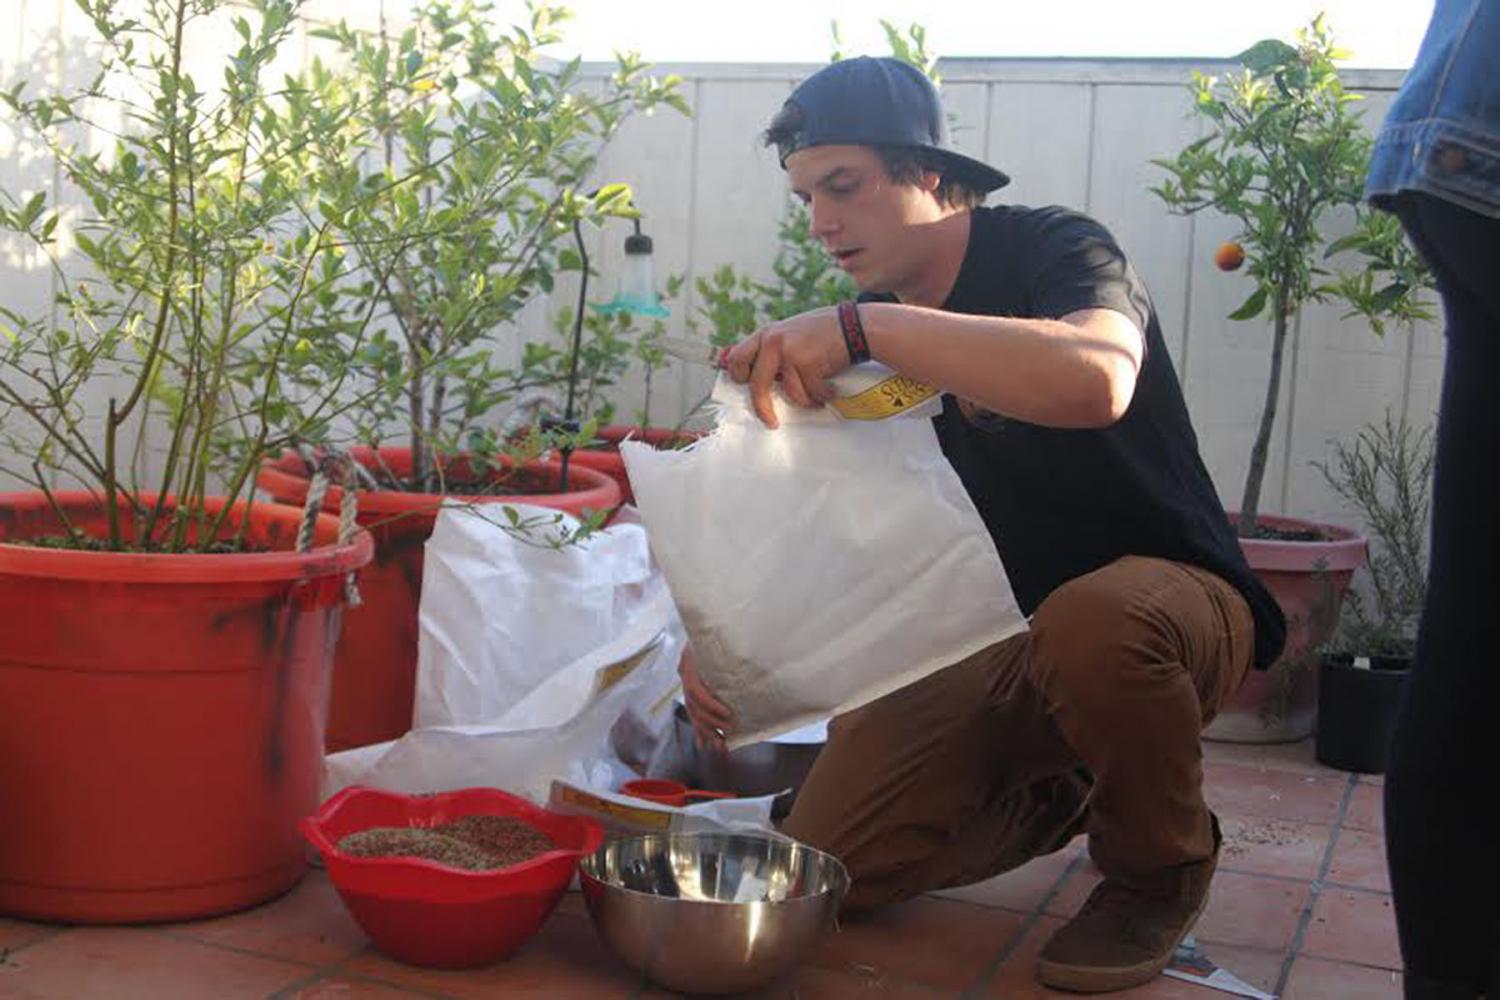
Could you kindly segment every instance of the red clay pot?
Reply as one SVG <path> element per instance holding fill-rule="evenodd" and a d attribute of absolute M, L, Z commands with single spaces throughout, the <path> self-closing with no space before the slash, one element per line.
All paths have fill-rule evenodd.
<path fill-rule="evenodd" d="M 1204 733 L 1204 738 L 1227 742 L 1260 743 L 1294 742 L 1311 736 L 1316 724 L 1318 648 L 1332 636 L 1353 572 L 1366 561 L 1366 538 L 1349 529 L 1285 517 L 1261 515 L 1258 522 L 1280 529 L 1311 529 L 1322 533 L 1326 541 L 1285 541 L 1270 539 L 1239 539 L 1250 567 L 1280 605 L 1287 622 L 1287 640 L 1281 657 L 1265 671 L 1252 670 Z"/>
<path fill-rule="evenodd" d="M 307 870 L 297 822 L 318 807 L 328 673 L 344 607 L 344 575 L 370 561 L 373 547 L 368 533 L 337 546 L 337 518 L 320 516 L 312 553 L 292 551 L 301 511 L 259 502 L 249 509 L 248 539 L 273 551 L 224 555 L 127 554 L 0 545 L 0 606 L 5 609 L 0 643 L 0 912 L 25 918 L 77 922 L 128 922 L 188 919 L 249 907 L 289 889 Z M 59 532 L 60 523 L 42 493 L 0 494 L 0 544 Z M 104 510 L 91 494 L 57 494 L 71 522 L 90 534 L 104 535 Z M 231 531 L 247 514 L 240 503 L 227 519 Z M 224 500 L 210 500 L 209 514 L 222 510 Z"/>
<path fill-rule="evenodd" d="M 444 498 L 479 503 L 520 503 L 553 508 L 573 514 L 614 508 L 620 503 L 619 487 L 606 474 L 589 468 L 570 468 L 570 492 L 483 496 L 422 494 L 390 491 L 360 492 L 357 521 L 375 536 L 375 563 L 359 577 L 363 607 L 349 616 L 335 657 L 326 742 L 330 752 L 396 739 L 410 730 L 414 704 L 418 635 L 418 616 L 425 546 Z M 310 482 L 303 461 L 293 453 L 263 465 L 256 484 L 278 502 L 301 506 Z M 411 468 L 409 448 L 383 448 L 379 458 L 395 475 L 408 475 Z M 524 473 L 555 489 L 561 471 L 556 461 L 528 463 Z M 369 469 L 377 465 L 372 448 L 350 448 L 351 456 Z M 324 502 L 326 510 L 337 511 L 342 492 L 331 487 Z M 463 466 L 456 463 L 449 476 L 463 474 Z"/>

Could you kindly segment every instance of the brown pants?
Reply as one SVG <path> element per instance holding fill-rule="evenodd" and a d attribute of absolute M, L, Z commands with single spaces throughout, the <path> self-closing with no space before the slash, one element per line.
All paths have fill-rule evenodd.
<path fill-rule="evenodd" d="M 1126 557 L 1058 588 L 1038 607 L 1029 630 L 833 721 L 828 741 L 783 827 L 788 834 L 842 858 L 854 881 L 847 905 L 855 910 L 901 900 L 930 890 L 982 880 L 1065 846 L 1077 833 L 1088 831 L 1092 858 L 1106 874 L 1127 878 L 1209 858 L 1214 850 L 1211 816 L 1203 799 L 1200 734 L 1252 663 L 1253 631 L 1249 608 L 1234 587 L 1203 569 L 1157 559 Z"/>

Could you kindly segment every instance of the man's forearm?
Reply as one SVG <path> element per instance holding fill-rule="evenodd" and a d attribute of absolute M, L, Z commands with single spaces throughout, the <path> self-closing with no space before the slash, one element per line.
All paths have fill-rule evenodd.
<path fill-rule="evenodd" d="M 1128 405 L 1140 359 L 1129 339 L 1141 336 L 1122 316 L 1123 329 L 1109 317 L 1099 324 L 1089 315 L 1107 310 L 1091 310 L 1058 320 L 974 316 L 894 303 L 864 303 L 859 308 L 872 356 L 893 369 L 994 412 L 1040 425 L 1065 428 L 1107 427 L 1121 416 Z"/>

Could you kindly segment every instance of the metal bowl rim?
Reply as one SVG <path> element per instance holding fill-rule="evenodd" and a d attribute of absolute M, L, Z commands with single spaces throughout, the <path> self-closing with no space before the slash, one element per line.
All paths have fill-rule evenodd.
<path fill-rule="evenodd" d="M 843 862 L 833 855 L 784 835 L 759 834 L 742 831 L 699 831 L 692 832 L 644 834 L 607 840 L 592 852 L 583 856 L 579 862 L 579 877 L 615 891 L 633 896 L 683 905 L 734 906 L 762 905 L 767 906 L 779 906 L 816 900 L 831 895 L 838 897 L 847 891 L 851 881 Z M 833 885 L 814 893 L 809 893 L 781 900 L 740 901 L 713 899 L 699 899 L 687 900 L 634 889 L 600 877 L 590 870 L 596 858 L 614 846 L 652 840 L 696 839 L 700 837 L 718 837 L 762 841 L 780 841 L 789 843 L 833 865 L 833 870 L 842 880 L 842 885 Z"/>

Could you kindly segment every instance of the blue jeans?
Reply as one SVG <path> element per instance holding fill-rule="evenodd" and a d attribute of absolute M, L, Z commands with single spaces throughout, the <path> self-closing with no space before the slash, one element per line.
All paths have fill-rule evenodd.
<path fill-rule="evenodd" d="M 1413 992 L 1412 980 L 1439 981 L 1500 997 L 1500 833 L 1493 824 L 1500 793 L 1500 744 L 1495 713 L 1500 704 L 1500 647 L 1493 627 L 1500 538 L 1500 393 L 1500 221 L 1424 193 L 1399 194 L 1393 205 L 1411 239 L 1435 273 L 1446 319 L 1447 351 L 1438 423 L 1428 590 L 1413 666 L 1394 739 L 1385 788 L 1387 843 L 1398 926 L 1410 996 L 1460 995 Z"/>

